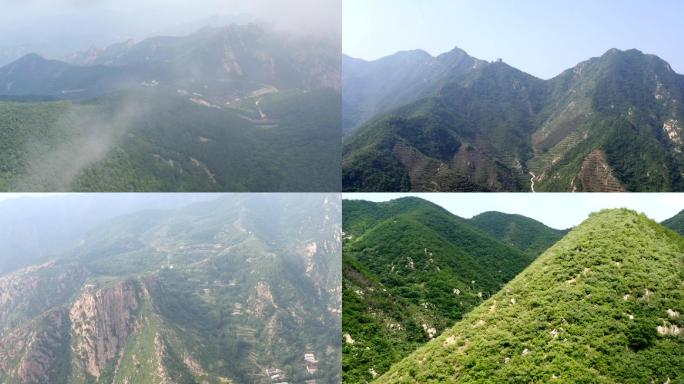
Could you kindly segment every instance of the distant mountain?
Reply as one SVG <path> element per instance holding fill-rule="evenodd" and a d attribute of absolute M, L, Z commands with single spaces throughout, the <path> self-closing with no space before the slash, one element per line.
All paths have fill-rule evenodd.
<path fill-rule="evenodd" d="M 0 278 L 0 381 L 10 383 L 143 383 L 271 383 L 274 375 L 297 383 L 310 379 L 338 383 L 340 379 L 340 244 L 340 201 L 336 196 L 318 195 L 233 195 L 169 211 L 144 211 L 116 218 L 91 233 L 78 246 L 60 256 Z M 307 353 L 311 353 L 316 363 L 304 361 Z"/>
<path fill-rule="evenodd" d="M 343 132 L 348 135 L 362 124 L 378 114 L 430 95 L 438 89 L 443 82 L 462 76 L 487 63 L 468 56 L 465 51 L 456 48 L 449 52 L 435 57 L 422 50 L 404 51 L 373 61 L 366 61 L 343 55 L 342 60 L 342 93 L 344 109 L 343 114 L 345 121 L 343 125 Z"/>
<path fill-rule="evenodd" d="M 0 153 L 0 189 L 30 191 L 330 191 L 340 190 L 340 134 L 339 43 L 327 37 L 296 37 L 285 35 L 259 23 L 221 28 L 208 27 L 184 37 L 154 37 L 138 43 L 130 41 L 72 57 L 72 64 L 44 59 L 36 55 L 29 55 L 0 69 L 0 138 L 3 144 Z"/>
<path fill-rule="evenodd" d="M 680 138 L 683 118 L 684 76 L 675 73 L 667 63 L 653 55 L 646 55 L 636 50 L 622 51 L 612 49 L 602 56 L 581 63 L 546 82 L 524 73 L 500 61 L 482 64 L 463 74 L 446 77 L 433 86 L 433 91 L 394 109 L 376 115 L 344 142 L 343 153 L 343 189 L 349 191 L 531 191 L 675 191 L 684 189 L 684 157 Z M 354 75 L 345 73 L 345 79 Z"/>
<path fill-rule="evenodd" d="M 684 210 L 673 216 L 673 217 L 662 222 L 662 226 L 663 225 L 675 231 L 684 237 Z"/>
<path fill-rule="evenodd" d="M 137 43 L 133 40 L 118 43 L 101 50 L 94 48 L 88 51 L 74 54 L 69 59 L 69 63 L 53 60 L 46 60 L 35 54 L 30 54 L 0 69 L 0 95 L 52 95 L 69 99 L 94 97 L 119 89 L 167 88 L 174 93 L 178 88 L 200 93 L 221 105 L 268 86 L 277 89 L 295 89 L 308 90 L 326 87 L 339 88 L 339 56 L 335 42 L 322 39 L 284 36 L 260 24 L 247 24 L 222 27 L 206 27 L 187 36 L 163 36 L 149 38 Z"/>
<path fill-rule="evenodd" d="M 17 198 L 0 201 L 0 272 L 0 276 L 28 266 L 46 261 L 59 255 L 78 244 L 92 230 L 115 217 L 144 209 L 168 209 L 181 207 L 196 201 L 212 199 L 212 195 L 163 194 L 151 194 L 143 196 L 124 195 L 81 194 L 77 195 L 62 195 L 38 198 L 34 197 Z"/>
<path fill-rule="evenodd" d="M 407 356 L 419 346 L 438 335 L 469 311 L 498 290 L 531 262 L 536 255 L 529 255 L 486 234 L 468 220 L 460 218 L 433 204 L 417 198 L 402 198 L 383 203 L 349 200 L 343 202 L 344 251 L 343 256 L 343 373 L 345 383 L 366 382 L 383 373 L 394 363 Z"/>
<path fill-rule="evenodd" d="M 561 239 L 568 231 L 551 228 L 535 220 L 521 215 L 496 212 L 485 212 L 472 217 L 469 221 L 477 227 L 496 238 L 504 243 L 519 249 L 532 256 L 538 256 L 551 246 Z"/>
<path fill-rule="evenodd" d="M 680 382 L 684 371 L 684 340 L 682 336 L 684 299 L 681 292 L 684 239 L 645 217 L 629 210 L 607 210 L 594 214 L 546 252 L 501 290 L 465 316 L 460 322 L 392 368 L 388 373 L 377 379 L 378 383 L 418 382 L 424 383 L 465 382 L 526 382 L 532 379 L 539 382 L 603 382 L 607 383 Z"/>

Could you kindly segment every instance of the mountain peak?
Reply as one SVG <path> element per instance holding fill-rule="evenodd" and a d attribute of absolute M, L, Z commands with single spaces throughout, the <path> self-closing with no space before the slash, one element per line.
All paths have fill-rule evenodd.
<path fill-rule="evenodd" d="M 30 53 L 15 61 L 15 63 L 23 63 L 38 62 L 42 62 L 47 61 L 45 58 L 36 53 Z"/>

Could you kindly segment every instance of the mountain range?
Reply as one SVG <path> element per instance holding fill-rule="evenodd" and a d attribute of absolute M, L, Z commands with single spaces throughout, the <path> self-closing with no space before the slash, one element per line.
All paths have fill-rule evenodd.
<path fill-rule="evenodd" d="M 46 59 L 31 53 L 0 69 L 0 161 L 0 190 L 97 191 L 318 191 L 339 190 L 340 71 L 338 42 L 328 36 L 294 36 L 277 31 L 265 24 L 253 24 L 206 27 L 186 36 L 157 36 L 138 42 L 132 40 L 71 55 L 68 62 Z"/>
<path fill-rule="evenodd" d="M 677 234 L 631 211 L 615 210 L 593 214 L 587 222 L 569 230 L 554 229 L 528 217 L 497 212 L 485 212 L 468 219 L 461 218 L 428 201 L 413 197 L 407 197 L 380 203 L 357 200 L 343 200 L 343 380 L 349 383 L 382 382 L 389 377 L 400 382 L 485 382 L 482 378 L 498 377 L 498 382 L 514 376 L 527 382 L 530 377 L 523 374 L 528 367 L 519 368 L 520 376 L 493 375 L 491 371 L 481 371 L 476 361 L 501 357 L 501 353 L 488 351 L 493 356 L 479 356 L 457 376 L 450 375 L 445 367 L 425 364 L 424 356 L 438 352 L 442 364 L 449 364 L 452 350 L 435 352 L 444 340 L 443 334 L 472 328 L 486 337 L 510 339 L 513 332 L 491 334 L 470 313 L 489 313 L 493 299 L 508 306 L 520 303 L 522 292 L 508 298 L 514 283 L 528 297 L 534 296 L 538 304 L 512 308 L 507 317 L 495 324 L 520 326 L 515 310 L 542 310 L 548 306 L 550 311 L 562 306 L 565 311 L 572 311 L 581 296 L 570 296 L 556 300 L 556 291 L 551 281 L 561 272 L 544 275 L 552 262 L 556 270 L 585 277 L 589 273 L 575 264 L 591 264 L 590 269 L 599 268 L 597 257 L 624 257 L 615 273 L 628 277 L 612 277 L 609 266 L 600 269 L 606 274 L 591 283 L 618 281 L 635 288 L 652 263 L 666 262 L 665 269 L 644 278 L 643 284 L 650 284 L 660 276 L 671 286 L 681 273 L 671 267 L 684 263 L 680 246 L 684 244 Z M 571 242 L 593 256 L 591 260 L 581 260 L 556 250 Z M 678 290 L 672 286 L 663 295 L 672 298 L 669 309 L 680 311 L 682 297 L 668 294 Z M 649 239 L 655 235 L 662 249 L 644 247 L 650 240 L 629 237 L 639 230 Z M 582 316 L 581 327 L 591 327 L 591 310 L 584 309 L 572 316 Z M 637 250 L 627 254 L 612 247 L 605 248 L 605 241 L 619 241 L 617 248 L 625 247 Z M 657 320 L 644 325 L 653 327 L 642 330 L 651 340 L 657 333 Z M 536 333 L 515 335 L 515 340 L 529 340 Z M 681 214 L 662 222 L 672 228 Z M 643 263 L 634 254 L 642 250 L 649 255 Z M 549 261 L 549 253 L 562 254 L 563 260 Z M 531 274 L 538 274 L 539 282 L 525 278 Z M 532 328 L 522 327 L 515 331 L 532 333 Z M 676 318 L 667 323 L 681 326 Z M 535 376 L 541 382 L 549 381 L 542 376 Z M 535 311 L 534 318 L 545 319 Z M 664 304 L 657 300 L 658 310 Z M 666 357 L 668 363 L 677 360 Z M 579 335 L 582 329 L 573 329 Z M 668 374 L 674 380 L 671 368 Z"/>
<path fill-rule="evenodd" d="M 295 381 L 339 382 L 340 378 L 340 218 L 340 199 L 332 195 L 230 195 L 162 210 L 141 210 L 113 218 L 89 231 L 76 245 L 37 264 L 0 276 L 0 382 L 10 383 L 271 383 L 274 377 Z"/>
<path fill-rule="evenodd" d="M 542 80 L 510 66 L 502 61 L 487 62 L 470 57 L 466 52 L 457 48 L 434 58 L 423 51 L 402 52 L 371 62 L 343 57 L 343 119 L 346 136 L 343 147 L 343 191 L 684 191 L 684 156 L 682 152 L 682 122 L 684 118 L 684 76 L 674 72 L 668 63 L 657 57 L 634 50 L 611 49 L 601 56 L 584 61 L 548 80 Z"/>

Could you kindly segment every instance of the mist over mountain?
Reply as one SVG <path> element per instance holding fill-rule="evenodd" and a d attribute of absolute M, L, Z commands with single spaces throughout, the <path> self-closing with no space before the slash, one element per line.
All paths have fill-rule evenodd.
<path fill-rule="evenodd" d="M 340 198 L 332 195 L 257 195 L 235 194 L 193 203 L 194 198 L 186 195 L 185 206 L 162 210 L 138 210 L 96 225 L 75 245 L 35 264 L 8 274 L 0 274 L 0 381 L 11 383 L 43 382 L 58 383 L 149 383 L 172 382 L 195 383 L 271 383 L 274 376 L 293 381 L 339 382 L 340 376 L 340 213 Z M 62 201 L 45 196 L 43 204 L 53 201 L 55 211 L 66 205 Z M 94 197 L 100 207 L 117 197 Z M 97 214 L 86 199 L 82 211 Z M 22 258 L 19 246 L 8 257 Z M 33 242 L 29 233 L 16 241 Z M 44 213 L 47 220 L 56 217 L 47 208 Z M 20 218 L 24 212 L 12 212 L 14 218 Z"/>
<path fill-rule="evenodd" d="M 4 229 L 0 234 L 0 275 L 55 257 L 78 244 L 92 230 L 115 217 L 146 209 L 152 210 L 169 209 L 187 205 L 195 201 L 209 200 L 216 198 L 209 194 L 153 194 L 138 196 L 127 194 L 120 195 L 102 194 L 97 195 L 85 194 L 76 195 L 59 195 L 42 198 L 34 197 L 23 197 L 0 201 L 0 228 Z"/>
<path fill-rule="evenodd" d="M 438 60 L 418 51 L 410 54 L 414 61 L 405 60 L 406 53 L 400 53 L 372 62 L 346 59 L 343 95 L 367 95 L 362 98 L 344 97 L 344 125 L 355 132 L 345 140 L 343 151 L 343 188 L 347 191 L 676 191 L 684 189 L 684 160 L 680 141 L 684 90 L 684 76 L 677 74 L 663 59 L 634 50 L 610 50 L 600 57 L 587 60 L 549 80 L 542 80 L 518 70 L 500 61 L 488 63 L 479 62 L 457 49 L 451 52 L 463 60 L 480 63 L 444 77 L 430 75 L 439 72 L 436 65 L 427 65 L 427 75 L 395 82 L 402 89 L 418 88 L 425 91 L 413 92 L 393 105 L 376 106 L 372 100 L 382 100 L 386 87 L 374 88 L 373 82 L 353 81 L 364 76 L 383 79 L 382 75 L 372 73 L 371 69 L 379 65 L 415 69 L 415 60 L 429 63 Z"/>

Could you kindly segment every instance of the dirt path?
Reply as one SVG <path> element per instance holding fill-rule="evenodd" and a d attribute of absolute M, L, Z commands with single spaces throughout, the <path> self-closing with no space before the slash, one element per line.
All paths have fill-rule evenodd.
<path fill-rule="evenodd" d="M 536 176 L 535 175 L 533 172 L 529 171 L 529 173 L 531 176 L 530 183 L 531 181 L 531 190 L 534 194 L 535 191 L 534 186 L 535 183 L 534 180 Z"/>
<path fill-rule="evenodd" d="M 255 105 L 257 106 L 259 114 L 260 114 L 261 120 L 266 120 L 268 119 L 267 115 L 263 112 L 259 105 L 261 100 L 261 98 L 260 97 L 257 101 L 256 99 Z"/>

